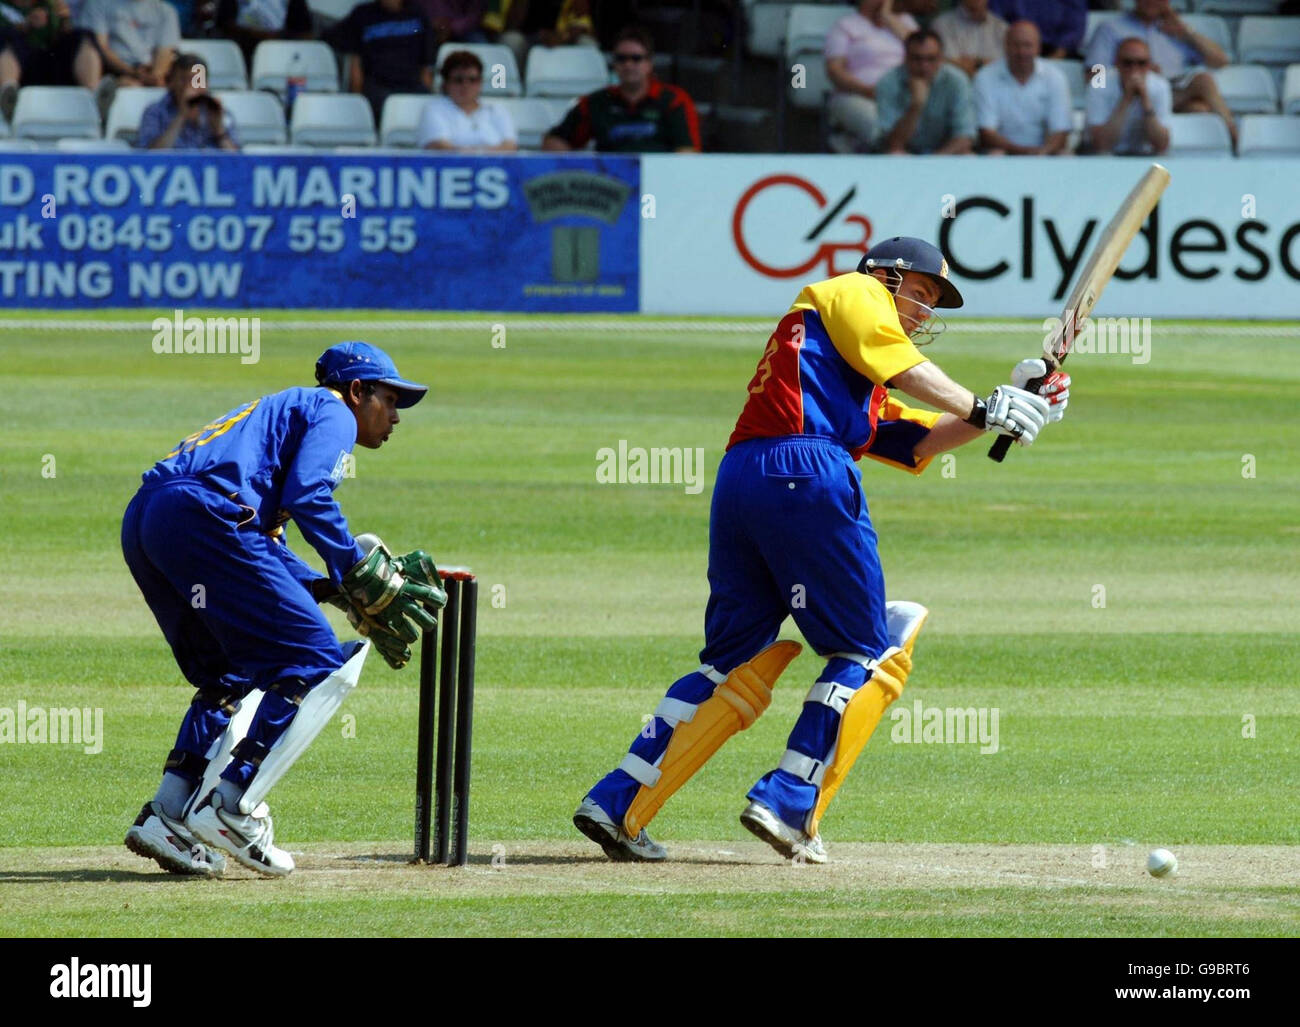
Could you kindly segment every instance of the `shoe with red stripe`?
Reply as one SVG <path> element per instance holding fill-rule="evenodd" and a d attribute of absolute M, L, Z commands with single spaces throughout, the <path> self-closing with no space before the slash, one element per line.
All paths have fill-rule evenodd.
<path fill-rule="evenodd" d="M 274 846 L 272 821 L 266 803 L 260 803 L 251 815 L 225 809 L 221 793 L 215 788 L 187 814 L 186 825 L 196 837 L 210 847 L 224 851 L 242 865 L 266 876 L 279 877 L 288 875 L 295 867 L 294 861 L 288 852 Z"/>
<path fill-rule="evenodd" d="M 126 835 L 125 844 L 133 853 L 154 860 L 166 871 L 176 874 L 207 877 L 219 877 L 226 867 L 225 856 L 218 851 L 210 851 L 191 834 L 180 821 L 167 816 L 157 802 L 151 801 L 145 804 L 135 822 Z"/>

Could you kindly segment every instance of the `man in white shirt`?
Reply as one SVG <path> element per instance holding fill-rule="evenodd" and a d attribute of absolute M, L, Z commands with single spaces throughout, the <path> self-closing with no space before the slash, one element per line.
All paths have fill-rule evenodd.
<path fill-rule="evenodd" d="M 1017 21 L 1009 27 L 1005 41 L 1005 58 L 980 69 L 974 81 L 977 124 L 982 148 L 990 154 L 1055 155 L 1065 153 L 1071 124 L 1071 102 L 1069 85 L 1062 70 L 1038 57 L 1041 39 L 1037 27 L 1031 21 Z"/>
<path fill-rule="evenodd" d="M 509 152 L 517 149 L 517 136 L 514 124 L 506 110 L 498 104 L 481 100 L 483 68 L 481 60 L 468 50 L 456 50 L 444 59 L 440 72 L 445 95 L 432 98 L 423 110 L 417 133 L 417 145 L 423 149 L 461 151 L 484 151 Z"/>
<path fill-rule="evenodd" d="M 1162 153 L 1168 148 L 1173 104 L 1171 86 L 1164 77 L 1151 70 L 1150 53 L 1146 43 L 1135 37 L 1120 42 L 1116 67 L 1103 69 L 1090 77 L 1087 90 L 1086 115 L 1086 135 L 1089 146 L 1094 152 L 1121 155 L 1153 155 Z"/>
<path fill-rule="evenodd" d="M 848 14 L 833 26 L 826 39 L 825 50 L 827 74 L 836 91 L 829 103 L 828 111 L 831 127 L 848 135 L 853 142 L 850 147 L 864 152 L 873 146 L 877 132 L 878 111 L 875 93 L 876 85 L 887 72 L 902 64 L 904 57 L 904 39 L 919 27 L 911 15 L 894 13 L 894 0 L 861 0 L 856 13 Z"/>

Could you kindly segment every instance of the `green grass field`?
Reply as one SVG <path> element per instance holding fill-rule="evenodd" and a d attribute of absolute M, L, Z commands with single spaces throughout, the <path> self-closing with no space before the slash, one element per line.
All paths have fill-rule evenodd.
<path fill-rule="evenodd" d="M 701 640 L 710 484 L 768 329 L 725 333 L 629 318 L 617 328 L 544 330 L 526 318 L 484 318 L 482 328 L 277 326 L 303 317 L 276 312 L 263 323 L 261 360 L 153 354 L 148 329 L 9 328 L 0 384 L 0 523 L 8 566 L 0 582 L 0 707 L 101 707 L 102 753 L 68 745 L 0 744 L 0 867 L 6 935 L 748 935 L 1300 935 L 1296 640 L 1300 619 L 1300 433 L 1294 415 L 1300 363 L 1277 355 L 1291 340 L 1229 333 L 1221 324 L 1155 324 L 1149 364 L 1118 356 L 1078 355 L 1069 417 L 997 467 L 978 441 L 917 479 L 868 461 L 862 469 L 892 596 L 924 602 L 932 611 L 902 705 L 997 709 L 999 751 L 968 744 L 896 744 L 885 720 L 822 825 L 832 862 L 823 867 L 788 866 L 738 825 L 747 786 L 775 763 L 818 663 L 806 653 L 784 677 L 771 710 L 672 799 L 652 828 L 677 858 L 656 868 L 608 864 L 568 821 L 585 788 L 614 764 L 672 679 L 693 667 Z M 424 545 L 442 562 L 472 564 L 481 580 L 471 868 L 407 867 L 413 820 L 417 669 L 393 673 L 375 656 L 342 713 L 272 796 L 278 840 L 301 867 L 284 882 L 233 872 L 220 882 L 171 879 L 121 847 L 124 831 L 153 788 L 190 694 L 124 566 L 117 540 L 121 514 L 144 469 L 181 437 L 244 400 L 310 380 L 315 357 L 335 340 L 365 336 L 393 353 L 404 374 L 433 386 L 380 452 L 358 450 L 356 475 L 336 493 L 354 531 L 375 530 L 399 550 Z M 955 326 L 929 354 L 958 379 L 985 393 L 1040 342 L 1036 324 L 1002 334 Z M 625 438 L 630 446 L 704 447 L 706 486 L 597 484 L 596 452 Z M 1142 868 L 1156 845 L 1180 854 L 1179 876 L 1155 881 Z M 506 324 L 505 347 L 494 347 L 489 319 Z"/>

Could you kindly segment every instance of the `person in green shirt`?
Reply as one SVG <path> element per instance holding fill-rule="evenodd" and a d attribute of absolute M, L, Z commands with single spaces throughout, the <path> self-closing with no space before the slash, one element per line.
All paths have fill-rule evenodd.
<path fill-rule="evenodd" d="M 968 154 L 972 152 L 976 130 L 972 86 L 964 72 L 944 62 L 941 40 L 931 30 L 917 30 L 906 39 L 904 64 L 885 74 L 876 87 L 880 133 L 880 151 L 895 154 Z"/>

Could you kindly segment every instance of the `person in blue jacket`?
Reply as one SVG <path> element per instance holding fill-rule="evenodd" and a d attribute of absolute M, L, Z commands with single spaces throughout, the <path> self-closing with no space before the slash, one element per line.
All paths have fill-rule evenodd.
<path fill-rule="evenodd" d="M 145 804 L 126 838 L 127 847 L 172 872 L 213 877 L 224 869 L 226 855 L 267 876 L 281 876 L 293 870 L 292 857 L 274 846 L 271 818 L 261 797 L 315 736 L 359 675 L 365 643 L 340 644 L 317 603 L 328 599 L 338 604 L 395 668 L 404 664 L 419 628 L 437 623 L 432 613 L 446 598 L 424 553 L 394 559 L 376 538 L 359 545 L 332 494 L 348 470 L 354 445 L 378 450 L 400 422 L 399 411 L 420 402 L 428 387 L 402 378 L 387 353 L 363 342 L 345 342 L 327 349 L 316 364 L 317 387 L 293 387 L 243 404 L 180 441 L 147 472 L 123 516 L 121 540 L 125 560 L 186 679 L 196 688 L 155 797 Z M 242 700 L 256 689 L 263 693 L 244 738 L 227 740 L 219 779 L 206 795 L 199 788 Z M 290 518 L 326 565 L 325 579 L 289 549 L 282 527 Z"/>

